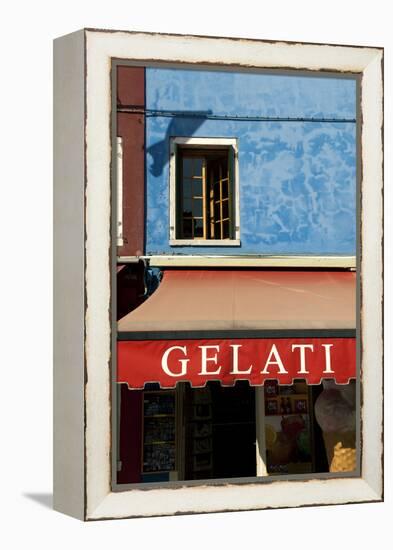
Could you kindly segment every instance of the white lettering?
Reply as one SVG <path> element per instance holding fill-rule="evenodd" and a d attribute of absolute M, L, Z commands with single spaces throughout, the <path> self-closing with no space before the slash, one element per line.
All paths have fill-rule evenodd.
<path fill-rule="evenodd" d="M 230 374 L 250 374 L 250 373 L 252 369 L 252 365 L 250 366 L 248 370 L 244 370 L 244 371 L 239 370 L 239 362 L 238 360 L 239 348 L 243 346 L 239 345 L 230 345 L 230 346 L 233 350 L 233 355 L 232 370 Z"/>
<path fill-rule="evenodd" d="M 300 369 L 297 374 L 307 374 L 310 372 L 306 369 L 306 365 L 305 350 L 307 349 L 311 349 L 311 351 L 315 351 L 312 344 L 305 345 L 307 344 L 293 344 L 292 347 L 292 352 L 296 349 L 300 349 Z"/>
<path fill-rule="evenodd" d="M 273 344 L 268 358 L 265 365 L 264 369 L 260 372 L 263 374 L 269 374 L 267 369 L 269 365 L 277 365 L 279 370 L 280 375 L 281 374 L 287 374 L 287 372 L 284 367 L 275 345 Z M 274 356 L 275 360 L 271 361 L 271 356 Z"/>
<path fill-rule="evenodd" d="M 322 344 L 322 348 L 323 346 L 325 349 L 325 367 L 326 367 L 323 373 L 329 374 L 333 374 L 334 372 L 331 367 L 331 363 L 330 348 L 334 345 L 332 344 Z"/>
<path fill-rule="evenodd" d="M 173 377 L 177 377 L 185 375 L 187 371 L 187 364 L 189 361 L 189 359 L 178 359 L 181 365 L 181 369 L 180 373 L 174 373 L 169 369 L 168 364 L 168 359 L 169 355 L 172 351 L 177 349 L 182 351 L 187 356 L 187 350 L 186 346 L 174 346 L 167 349 L 164 353 L 162 357 L 161 365 L 164 372 L 168 375 Z"/>
<path fill-rule="evenodd" d="M 214 349 L 218 351 L 219 351 L 219 346 L 217 345 L 209 345 L 207 346 L 198 346 L 202 351 L 201 366 L 201 370 L 200 375 L 210 375 L 219 374 L 220 370 L 221 370 L 221 366 L 219 366 L 217 370 L 213 371 L 208 371 L 207 368 L 207 364 L 208 362 L 212 362 L 217 365 L 217 354 L 211 357 L 207 357 L 207 350 L 210 349 Z"/>

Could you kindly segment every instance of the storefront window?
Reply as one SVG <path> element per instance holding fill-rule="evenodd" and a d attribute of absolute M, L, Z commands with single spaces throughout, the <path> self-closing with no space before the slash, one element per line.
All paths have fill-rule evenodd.
<path fill-rule="evenodd" d="M 354 472 L 356 468 L 356 445 L 355 382 L 345 386 L 338 386 L 331 382 L 309 387 L 305 381 L 297 380 L 292 386 L 282 386 L 273 381 L 264 387 L 265 413 L 257 423 L 256 394 L 261 389 L 252 387 L 246 382 L 238 382 L 232 388 L 222 387 L 219 382 L 209 382 L 205 388 L 192 388 L 186 383 L 179 384 L 176 390 L 161 390 L 158 385 L 150 385 L 138 395 L 123 389 L 123 414 L 127 415 L 127 409 L 135 398 L 139 401 L 141 426 L 129 426 L 127 434 L 122 434 L 122 449 L 133 444 L 132 430 L 137 431 L 142 444 L 141 456 L 131 448 L 128 459 L 136 464 L 122 463 L 123 467 L 133 472 L 132 482 L 151 482 L 254 477 L 258 475 L 258 429 L 264 429 L 265 441 L 264 460 L 268 476 L 338 472 Z M 120 478 L 127 473 L 119 472 Z"/>

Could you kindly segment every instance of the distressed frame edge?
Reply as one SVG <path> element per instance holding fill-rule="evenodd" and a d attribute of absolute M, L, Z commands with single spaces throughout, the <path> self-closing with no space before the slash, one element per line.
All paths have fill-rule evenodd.
<path fill-rule="evenodd" d="M 377 468 L 377 473 L 373 477 L 371 484 L 368 483 L 368 476 L 363 476 L 355 481 L 358 481 L 358 486 L 362 488 L 367 494 L 366 501 L 370 502 L 374 501 L 378 501 L 383 498 L 382 475 L 382 463 L 380 468 Z M 96 506 L 92 506 L 87 508 L 86 515 L 86 519 L 103 519 L 106 517 L 132 517 L 133 514 L 124 515 L 120 514 L 115 515 L 109 511 L 109 515 L 110 516 L 106 515 L 108 511 L 107 507 L 109 504 L 109 510 L 114 503 L 113 500 L 115 493 L 111 493 L 110 489 L 99 502 Z M 367 67 L 373 63 L 377 58 L 379 64 L 383 57 L 382 52 L 380 48 L 373 48 L 365 47 L 368 53 L 372 52 L 371 58 L 368 58 L 368 62 L 363 68 L 361 72 L 363 72 L 363 81 L 366 71 Z M 155 515 L 171 515 L 175 513 L 192 513 L 191 510 L 184 511 L 180 510 L 176 510 L 178 511 L 163 513 L 165 514 L 159 513 L 157 514 L 153 513 L 139 514 L 144 516 Z M 267 508 L 271 507 L 268 503 L 256 508 L 252 508 L 251 506 L 247 506 L 243 509 L 254 509 Z M 363 126 L 362 133 L 362 142 L 364 146 L 363 142 L 367 132 L 367 128 L 365 131 L 365 126 Z M 382 81 L 380 72 L 379 75 L 377 73 L 377 85 L 380 85 L 381 81 Z M 376 267 L 377 271 L 376 275 L 379 275 L 381 270 L 380 269 L 381 264 L 377 263 Z M 299 504 L 290 504 L 286 505 L 279 505 L 273 507 L 299 506 Z M 380 142 L 381 146 L 376 148 L 382 153 L 382 142 L 377 139 L 378 146 Z M 108 59 L 112 57 L 122 57 L 108 52 Z M 381 219 L 381 205 L 379 205 L 379 209 L 378 213 L 379 215 L 377 219 Z M 326 504 L 326 500 L 319 502 L 315 501 L 314 504 Z M 216 511 L 222 511 L 225 509 L 220 507 L 216 510 L 209 510 L 209 512 Z M 350 45 L 341 47 L 345 50 L 351 49 Z M 143 34 L 145 38 L 146 36 L 152 39 L 152 35 L 146 35 L 142 33 L 138 33 L 138 35 Z M 354 501 L 358 502 L 364 502 L 364 499 L 361 498 Z M 163 488 L 161 488 L 156 491 L 164 492 L 167 490 Z M 301 44 L 296 44 L 291 47 L 301 47 Z M 329 504 L 336 504 L 341 503 L 337 501 L 334 501 Z M 275 47 L 280 47 L 281 42 L 278 44 L 274 44 Z M 377 178 L 381 183 L 381 189 L 382 187 L 382 178 Z M 313 46 L 315 50 L 315 48 L 320 49 L 320 46 Z M 376 168 L 379 174 L 378 168 L 374 163 L 374 168 Z M 131 491 L 127 491 L 126 493 L 116 493 L 123 495 Z M 381 388 L 377 388 L 376 391 L 379 393 Z M 377 96 L 377 99 L 382 99 L 382 96 Z M 87 493 L 89 490 L 89 482 L 87 488 Z M 192 492 L 196 490 L 195 488 L 191 488 Z M 200 510 L 198 513 L 202 512 L 207 510 Z M 130 34 L 131 38 L 136 35 Z M 281 483 L 277 481 L 274 483 L 278 484 Z M 209 41 L 209 36 L 205 38 Z M 381 443 L 380 451 L 382 448 L 382 441 Z M 307 504 L 300 504 L 300 506 L 304 505 L 309 505 Z M 100 34 L 103 34 L 99 31 L 96 31 Z M 165 38 L 168 38 L 168 35 L 165 35 Z M 241 43 L 240 48 L 241 49 L 243 45 Z M 89 34 L 93 33 L 89 30 Z M 94 34 L 98 34 L 95 31 L 94 30 Z M 296 69 L 299 67 L 294 67 L 292 68 Z M 366 155 L 364 155 L 363 160 L 364 160 Z M 369 473 L 366 468 L 366 473 Z M 186 491 L 190 490 L 187 487 Z M 240 510 L 242 508 L 235 508 Z M 175 492 L 179 495 L 178 491 Z M 157 35 L 153 35 L 154 38 Z M 312 70 L 318 70 L 317 68 Z M 373 123 L 372 126 L 376 126 Z M 379 324 L 377 328 L 380 328 Z M 382 341 L 378 343 L 382 344 Z M 183 61 L 186 62 L 191 62 L 189 61 Z M 352 481 L 352 487 L 353 485 L 353 480 Z M 292 482 L 295 483 L 300 483 L 298 482 Z M 378 455 L 378 453 L 373 453 Z M 127 57 L 130 58 L 130 55 Z M 356 68 L 359 70 L 359 67 Z M 89 497 L 89 494 L 86 495 Z M 379 351 L 381 352 L 381 348 Z M 363 458 L 364 461 L 364 455 Z"/>
<path fill-rule="evenodd" d="M 53 294 L 53 444 L 53 509 L 81 520 L 86 519 L 85 453 L 85 413 L 84 409 L 85 353 L 84 331 L 85 327 L 85 237 L 84 233 L 85 155 L 85 32 L 81 30 L 53 40 L 53 132 L 54 136 L 53 153 L 53 250 L 54 260 L 53 273 L 54 277 Z"/>
<path fill-rule="evenodd" d="M 148 510 L 143 511 L 138 503 L 131 509 L 125 512 L 126 506 L 122 502 L 122 496 L 129 491 L 108 493 L 95 509 L 85 516 L 87 521 L 110 519 L 125 519 L 212 513 L 256 511 L 274 509 L 296 508 L 383 502 L 382 496 L 362 478 L 342 478 L 338 476 L 334 478 L 291 481 L 287 480 L 279 481 L 275 479 L 266 483 L 222 484 L 218 486 L 201 485 L 185 488 L 176 488 L 158 489 L 168 509 L 164 510 L 162 506 L 155 508 L 155 499 L 158 495 L 149 495 L 156 489 L 134 489 L 133 492 L 139 492 L 140 500 L 145 503 L 149 500 Z M 277 495 L 272 495 L 272 487 L 287 492 L 290 485 L 294 487 L 293 494 L 299 489 L 299 484 L 302 485 L 302 502 L 292 496 L 288 497 L 285 503 L 275 500 Z M 249 492 L 258 491 L 262 485 L 270 494 L 270 502 L 264 502 L 260 500 L 258 504 L 249 504 Z M 226 505 L 226 494 L 227 490 L 234 490 L 238 499 L 236 506 Z M 187 494 L 182 491 L 192 491 L 192 497 L 187 501 L 191 503 L 181 509 L 171 497 L 175 494 L 175 500 L 187 500 Z M 347 489 L 342 486 L 347 481 L 352 494 L 350 498 L 341 495 L 340 490 L 345 493 Z M 241 504 L 240 490 L 247 493 L 247 503 Z M 314 497 L 316 492 L 323 492 L 322 496 L 318 498 Z M 329 493 L 326 484 L 331 484 Z M 209 498 L 206 497 L 209 490 Z"/>
<path fill-rule="evenodd" d="M 384 416 L 383 405 L 383 383 L 384 379 L 383 362 L 383 224 L 383 193 L 384 185 L 383 162 L 383 66 L 384 60 L 383 51 L 379 50 L 365 68 L 361 82 L 361 198 L 361 216 L 360 221 L 361 245 L 359 262 L 360 266 L 360 328 L 362 397 L 361 402 L 362 410 L 361 420 L 362 474 L 383 501 L 384 488 L 383 458 L 383 429 Z M 375 434 L 375 448 L 371 449 L 369 443 L 364 454 L 364 442 L 368 434 Z M 379 368 L 373 370 L 372 365 L 376 363 Z M 374 96 L 379 101 L 371 101 Z M 367 208 L 363 208 L 363 204 L 367 204 Z M 364 292 L 366 285 L 369 290 Z"/>

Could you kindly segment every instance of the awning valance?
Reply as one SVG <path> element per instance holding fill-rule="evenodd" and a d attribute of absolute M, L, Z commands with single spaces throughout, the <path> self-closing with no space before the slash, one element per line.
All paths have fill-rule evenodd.
<path fill-rule="evenodd" d="M 291 384 L 294 379 L 304 379 L 311 384 L 316 384 L 326 377 L 342 384 L 356 377 L 355 305 L 356 301 L 356 275 L 350 272 L 290 271 L 191 271 L 175 270 L 166 272 L 158 289 L 145 303 L 118 321 L 117 381 L 127 383 L 130 388 L 142 388 L 147 382 L 157 382 L 163 387 L 174 387 L 177 382 L 187 381 L 196 387 L 204 386 L 209 380 L 219 380 L 224 385 L 232 385 L 238 380 L 247 380 L 253 385 L 262 385 L 266 379 L 275 379 L 284 384 Z"/>

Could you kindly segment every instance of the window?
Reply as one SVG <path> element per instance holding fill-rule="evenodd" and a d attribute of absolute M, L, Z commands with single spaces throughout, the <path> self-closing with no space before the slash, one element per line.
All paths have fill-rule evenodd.
<path fill-rule="evenodd" d="M 170 245 L 222 245 L 226 246 L 239 245 L 238 202 L 237 177 L 237 145 L 235 139 L 189 138 L 173 138 L 171 145 L 171 218 Z"/>

